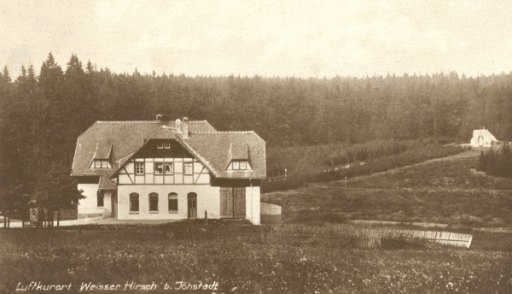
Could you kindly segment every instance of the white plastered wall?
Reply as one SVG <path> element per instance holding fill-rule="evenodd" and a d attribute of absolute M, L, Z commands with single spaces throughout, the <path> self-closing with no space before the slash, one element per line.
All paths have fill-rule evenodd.
<path fill-rule="evenodd" d="M 250 187 L 246 187 L 246 219 L 248 219 L 251 223 L 255 225 L 259 225 L 260 223 L 260 187 L 258 186 L 254 186 Z"/>
<path fill-rule="evenodd" d="M 83 190 L 83 195 L 87 197 L 79 200 L 78 211 L 78 218 L 85 217 L 100 216 L 111 216 L 112 204 L 111 200 L 112 192 L 110 191 L 104 191 L 104 207 L 97 207 L 97 198 L 98 184 L 83 183 L 79 183 L 77 186 L 78 190 Z"/>
<path fill-rule="evenodd" d="M 220 217 L 220 191 L 219 187 L 212 187 L 208 185 L 118 185 L 118 192 L 117 196 L 118 202 L 118 219 L 122 220 L 127 219 L 149 220 L 176 219 L 188 219 L 188 202 L 187 197 L 188 193 L 197 193 L 197 218 L 203 218 L 206 210 L 209 218 L 215 219 Z M 178 194 L 178 213 L 170 213 L 168 209 L 168 194 L 173 192 Z M 139 213 L 134 213 L 129 211 L 130 207 L 129 194 L 134 193 L 139 194 Z M 159 198 L 158 205 L 158 213 L 149 212 L 149 193 L 157 193 Z"/>

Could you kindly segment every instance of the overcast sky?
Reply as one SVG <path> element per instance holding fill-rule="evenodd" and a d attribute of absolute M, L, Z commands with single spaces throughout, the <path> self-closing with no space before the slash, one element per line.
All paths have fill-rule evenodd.
<path fill-rule="evenodd" d="M 38 71 L 48 52 L 52 51 L 59 64 L 64 65 L 72 54 L 76 54 L 85 64 L 89 59 L 100 68 L 107 67 L 116 72 L 131 72 L 136 68 L 141 72 L 150 72 L 195 75 L 246 75 L 314 77 L 353 76 L 393 73 L 427 73 L 456 71 L 471 76 L 512 71 L 512 1 L 473 1 L 301 1 L 297 0 L 247 1 L 156 1 L 83 1 L 22 1 L 0 0 L 0 66 L 7 65 L 12 74 L 18 74 L 20 65 L 32 63 Z"/>

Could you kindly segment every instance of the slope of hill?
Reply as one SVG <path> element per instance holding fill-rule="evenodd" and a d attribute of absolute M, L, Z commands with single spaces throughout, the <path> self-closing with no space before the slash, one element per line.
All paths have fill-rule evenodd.
<path fill-rule="evenodd" d="M 343 180 L 320 184 L 311 184 L 307 187 L 280 192 L 267 193 L 262 196 L 263 201 L 283 204 L 283 221 L 289 223 L 343 222 L 347 219 L 389 220 L 407 222 L 427 222 L 444 223 L 455 226 L 511 226 L 512 219 L 512 179 L 498 178 L 474 172 L 478 162 L 478 152 L 472 151 L 393 170 L 354 179 L 347 182 Z"/>

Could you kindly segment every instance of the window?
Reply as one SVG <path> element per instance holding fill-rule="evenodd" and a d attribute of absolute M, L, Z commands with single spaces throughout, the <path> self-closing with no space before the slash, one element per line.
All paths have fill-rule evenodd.
<path fill-rule="evenodd" d="M 136 193 L 131 193 L 130 196 L 130 212 L 133 213 L 138 213 L 139 211 L 139 195 Z"/>
<path fill-rule="evenodd" d="M 103 207 L 104 205 L 104 196 L 102 192 L 98 190 L 97 193 L 97 206 L 99 207 Z"/>
<path fill-rule="evenodd" d="M 93 163 L 93 166 L 94 168 L 103 169 L 111 168 L 110 162 L 107 160 L 101 160 L 95 159 Z"/>
<path fill-rule="evenodd" d="M 192 175 L 193 173 L 193 163 L 191 162 L 184 162 L 183 166 L 184 168 L 184 174 L 187 175 Z"/>
<path fill-rule="evenodd" d="M 175 193 L 169 193 L 168 198 L 168 208 L 169 212 L 173 213 L 177 213 L 178 211 L 178 195 Z"/>
<path fill-rule="evenodd" d="M 159 149 L 170 149 L 171 145 L 170 146 L 170 142 L 159 142 L 161 143 L 157 143 L 156 148 Z"/>
<path fill-rule="evenodd" d="M 135 173 L 138 174 L 144 174 L 144 162 L 136 162 L 135 165 Z"/>
<path fill-rule="evenodd" d="M 235 170 L 250 170 L 251 168 L 248 161 L 246 160 L 232 160 L 230 167 L 230 169 Z"/>
<path fill-rule="evenodd" d="M 150 193 L 149 196 L 149 211 L 152 212 L 158 212 L 158 194 L 154 193 Z"/>
<path fill-rule="evenodd" d="M 169 174 L 173 174 L 174 172 L 173 164 L 171 163 L 169 163 L 155 162 L 154 167 L 154 172 L 156 175 Z"/>

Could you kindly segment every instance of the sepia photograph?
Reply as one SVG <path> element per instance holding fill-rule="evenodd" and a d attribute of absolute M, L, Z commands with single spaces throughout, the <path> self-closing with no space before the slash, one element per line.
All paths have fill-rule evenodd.
<path fill-rule="evenodd" d="M 315 293 L 512 293 L 512 2 L 508 0 L 359 0 L 38 0 L 0 0 L 0 294 L 21 293 Z"/>

